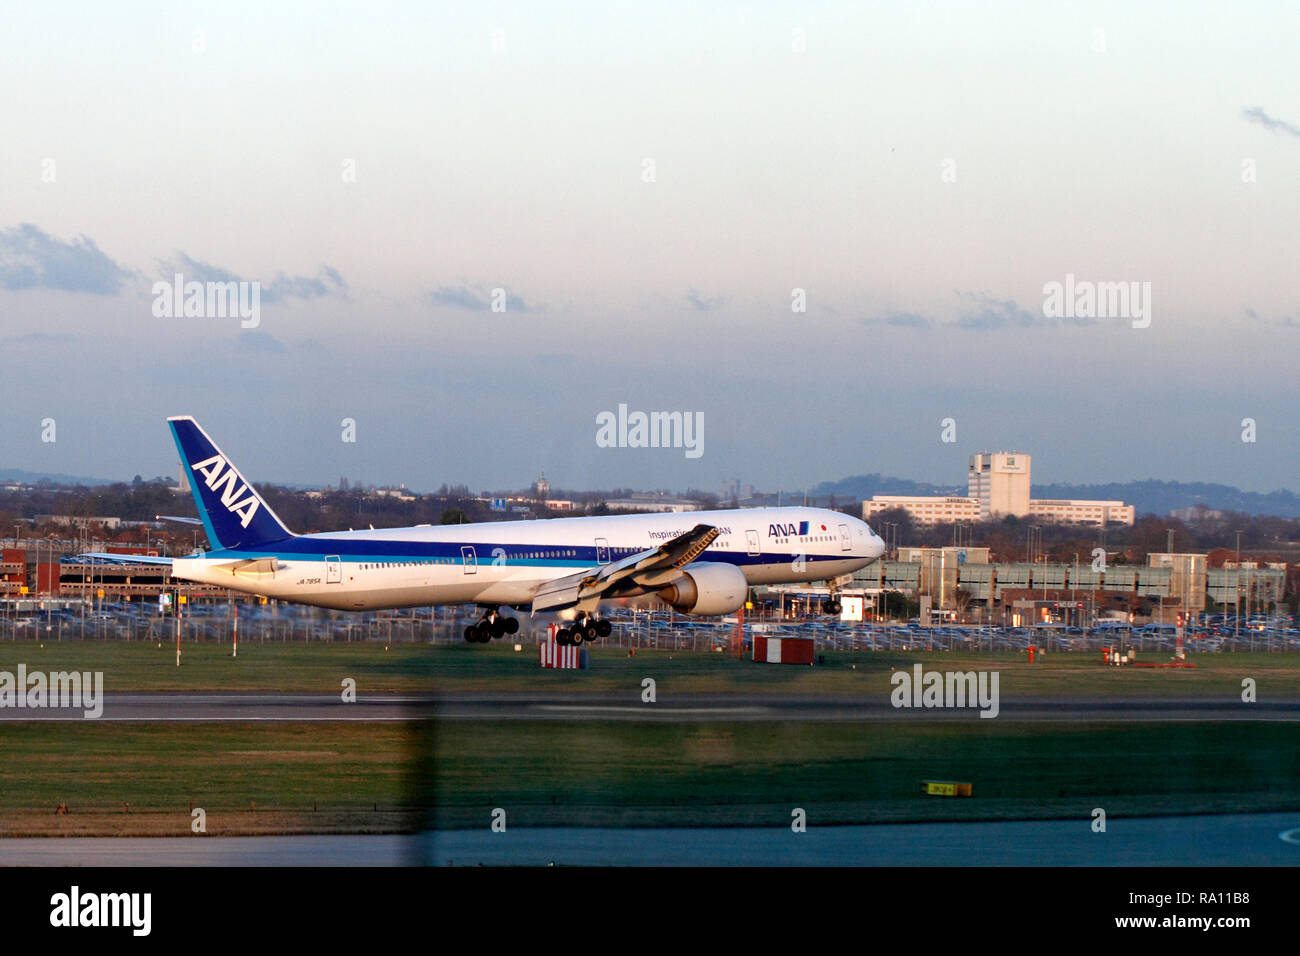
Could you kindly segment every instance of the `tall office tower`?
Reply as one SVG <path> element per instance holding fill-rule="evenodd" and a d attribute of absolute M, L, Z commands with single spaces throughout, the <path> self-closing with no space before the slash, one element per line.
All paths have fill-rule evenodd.
<path fill-rule="evenodd" d="M 986 519 L 1008 515 L 1024 516 L 1030 513 L 1030 456 L 1026 454 L 999 452 L 971 455 L 968 469 L 968 495 L 979 500 L 981 518 Z"/>

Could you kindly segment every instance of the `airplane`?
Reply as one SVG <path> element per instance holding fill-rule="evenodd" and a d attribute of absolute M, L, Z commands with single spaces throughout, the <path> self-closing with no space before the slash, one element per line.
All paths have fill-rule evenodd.
<path fill-rule="evenodd" d="M 212 550 L 187 557 L 151 559 L 170 563 L 175 578 L 317 607 L 360 611 L 436 605 L 475 605 L 483 611 L 481 620 L 465 628 L 465 640 L 482 644 L 518 631 L 519 621 L 500 609 L 556 614 L 564 623 L 556 642 L 571 647 L 608 635 L 613 627 L 598 612 L 603 603 L 654 595 L 678 611 L 705 617 L 732 614 L 745 604 L 752 585 L 827 581 L 831 595 L 822 610 L 838 614 L 838 582 L 882 556 L 886 545 L 865 522 L 838 512 L 808 506 L 525 520 L 295 534 L 288 529 L 252 485 L 190 415 L 167 419 Z"/>

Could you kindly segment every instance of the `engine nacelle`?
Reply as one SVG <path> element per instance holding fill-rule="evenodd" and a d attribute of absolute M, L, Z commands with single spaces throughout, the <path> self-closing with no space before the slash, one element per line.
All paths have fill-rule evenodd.
<path fill-rule="evenodd" d="M 722 615 L 735 612 L 744 605 L 748 594 L 748 583 L 739 568 L 732 564 L 701 562 L 688 565 L 676 579 L 657 592 L 660 598 L 677 610 L 696 615 Z"/>

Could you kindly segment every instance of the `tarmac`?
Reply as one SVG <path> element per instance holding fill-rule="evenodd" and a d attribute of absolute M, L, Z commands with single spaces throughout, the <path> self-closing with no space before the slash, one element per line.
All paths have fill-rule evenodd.
<path fill-rule="evenodd" d="M 346 704 L 338 694 L 263 692 L 104 692 L 101 716 L 87 719 L 84 708 L 0 707 L 0 721 L 79 720 L 154 722 L 282 721 L 289 722 L 451 720 L 614 720 L 667 722 L 754 721 L 877 721 L 900 720 L 947 721 L 981 720 L 979 708 L 895 708 L 887 696 L 851 697 L 756 695 L 661 695 L 656 703 L 643 703 L 638 695 L 550 693 L 363 694 Z M 1262 701 L 1246 704 L 1234 695 L 1223 698 L 1035 698 L 1009 699 L 1003 696 L 995 719 L 1021 721 L 1165 722 L 1190 721 L 1300 721 L 1300 701 Z"/>
<path fill-rule="evenodd" d="M 1104 832 L 1094 832 L 1091 819 L 874 825 L 818 827 L 812 820 L 802 834 L 787 828 L 532 828 L 431 831 L 410 835 L 120 838 L 0 838 L 0 866 L 396 866 L 400 865 L 575 866 L 1300 866 L 1300 813 L 1110 818 Z"/>

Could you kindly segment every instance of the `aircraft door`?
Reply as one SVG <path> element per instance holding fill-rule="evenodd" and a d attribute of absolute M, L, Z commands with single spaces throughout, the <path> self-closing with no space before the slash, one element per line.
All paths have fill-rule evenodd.
<path fill-rule="evenodd" d="M 342 576 L 341 557 L 337 555 L 325 557 L 326 573 L 326 584 L 339 584 L 342 580 Z"/>
<path fill-rule="evenodd" d="M 745 531 L 748 553 L 751 556 L 757 556 L 761 554 L 760 542 L 759 538 L 758 531 L 753 529 Z"/>
<path fill-rule="evenodd" d="M 464 573 L 468 575 L 476 573 L 476 554 L 473 546 L 461 546 L 462 557 L 462 561 L 464 568 Z"/>
<path fill-rule="evenodd" d="M 850 551 L 852 548 L 851 536 L 849 526 L 842 523 L 839 527 L 840 542 L 842 551 Z"/>
<path fill-rule="evenodd" d="M 610 562 L 610 553 L 607 539 L 603 538 L 596 538 L 595 542 L 598 564 L 606 564 Z"/>

